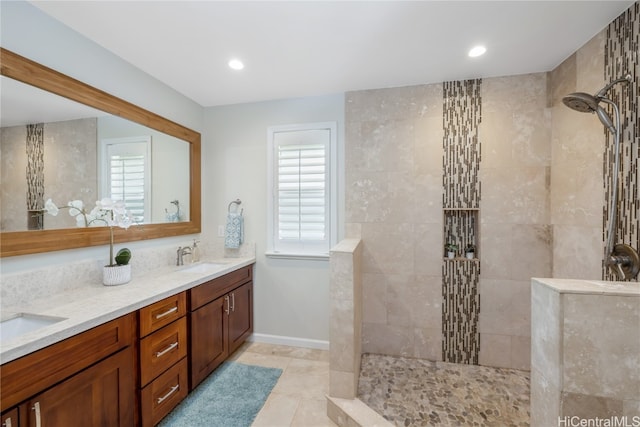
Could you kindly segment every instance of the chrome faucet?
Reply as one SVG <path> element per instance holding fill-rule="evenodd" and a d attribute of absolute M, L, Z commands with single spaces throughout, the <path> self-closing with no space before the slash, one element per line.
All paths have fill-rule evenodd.
<path fill-rule="evenodd" d="M 177 266 L 181 266 L 184 265 L 183 260 L 184 255 L 191 255 L 192 253 L 192 248 L 187 246 L 188 247 L 179 247 L 177 250 Z"/>

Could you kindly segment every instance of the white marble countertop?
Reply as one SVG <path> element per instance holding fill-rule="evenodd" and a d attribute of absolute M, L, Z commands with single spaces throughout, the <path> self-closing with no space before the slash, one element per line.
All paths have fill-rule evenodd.
<path fill-rule="evenodd" d="M 255 263 L 255 257 L 226 258 L 202 260 L 199 264 L 210 263 L 221 264 L 218 267 L 201 272 L 187 272 L 183 271 L 198 264 L 192 264 L 178 267 L 172 265 L 141 277 L 133 278 L 128 284 L 116 286 L 91 285 L 59 293 L 53 297 L 30 302 L 27 306 L 18 307 L 12 312 L 3 309 L 2 318 L 9 318 L 19 313 L 24 313 L 63 318 L 66 319 L 21 335 L 6 342 L 0 343 L 0 363 L 6 363 L 107 322 L 163 299 L 248 265 Z"/>
<path fill-rule="evenodd" d="M 560 293 L 571 293 L 605 295 L 630 296 L 640 297 L 640 282 L 622 282 L 606 281 L 586 280 L 568 279 L 546 278 L 533 278 L 532 281 L 552 289 Z"/>

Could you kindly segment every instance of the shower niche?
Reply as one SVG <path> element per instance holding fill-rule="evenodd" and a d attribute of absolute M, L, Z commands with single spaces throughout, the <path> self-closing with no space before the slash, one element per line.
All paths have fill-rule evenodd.
<path fill-rule="evenodd" d="M 479 209 L 465 209 L 457 208 L 455 209 L 444 209 L 444 232 L 443 241 L 445 242 L 444 253 L 444 257 L 445 261 L 454 261 L 479 262 L 479 233 L 478 229 L 479 219 Z M 450 249 L 452 245 L 456 249 L 452 258 Z"/>

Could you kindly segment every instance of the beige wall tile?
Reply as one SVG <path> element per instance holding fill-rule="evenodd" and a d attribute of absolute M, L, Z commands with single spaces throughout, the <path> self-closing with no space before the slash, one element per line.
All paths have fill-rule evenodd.
<path fill-rule="evenodd" d="M 568 94 L 577 91 L 576 86 L 577 73 L 576 69 L 577 63 L 577 53 L 574 53 L 548 74 L 549 95 L 550 101 L 549 106 L 561 105 L 561 99 Z"/>
<path fill-rule="evenodd" d="M 413 246 L 414 232 L 414 228 L 413 224 L 403 223 L 378 223 L 372 224 L 368 223 L 363 225 L 362 229 L 364 246 L 363 251 L 363 260 L 364 272 L 368 273 L 403 274 L 412 271 L 414 263 L 414 251 Z"/>
<path fill-rule="evenodd" d="M 622 414 L 623 406 L 622 400 L 608 398 L 604 397 L 567 392 L 563 392 L 561 398 L 561 417 L 577 417 L 585 420 L 598 418 L 603 419 L 610 419 L 614 416 L 619 416 Z"/>
<path fill-rule="evenodd" d="M 527 336 L 523 337 L 517 336 L 511 336 L 511 359 L 510 368 L 522 370 L 531 370 L 531 337 Z"/>
<path fill-rule="evenodd" d="M 553 262 L 553 272 L 552 277 L 560 278 L 583 279 L 600 280 L 602 276 L 602 262 L 604 250 L 604 246 L 602 234 L 602 227 L 590 227 L 563 225 L 555 225 L 553 228 L 553 243 L 554 247 L 553 252 L 554 257 Z"/>
<path fill-rule="evenodd" d="M 621 400 L 640 394 L 640 370 L 638 363 L 640 352 L 640 298 L 634 297 L 588 295 L 577 294 L 564 294 L 564 334 L 563 365 L 564 369 L 563 390 L 574 393 L 607 397 Z"/>
<path fill-rule="evenodd" d="M 531 376 L 531 409 L 531 427 L 542 427 L 557 426 L 559 417 L 561 413 L 560 404 L 561 398 L 561 394 L 554 382 L 545 377 L 544 373 L 536 369 L 532 365 Z"/>
<path fill-rule="evenodd" d="M 363 328 L 362 353 L 373 353 L 411 357 L 414 353 L 414 338 L 413 329 L 400 326 L 395 326 L 376 324 L 364 323 Z"/>
<path fill-rule="evenodd" d="M 357 375 L 353 372 L 347 372 L 331 369 L 329 373 L 330 378 L 329 379 L 330 386 L 329 393 L 330 396 L 339 398 L 352 399 L 356 397 L 357 391 Z"/>
<path fill-rule="evenodd" d="M 442 262 L 444 246 L 443 237 L 443 229 L 442 222 L 438 223 L 426 224 L 416 224 L 414 227 L 414 237 L 415 241 L 414 252 L 414 262 L 413 271 L 416 275 L 435 276 L 442 276 Z"/>
<path fill-rule="evenodd" d="M 547 382 L 559 391 L 562 384 L 561 372 L 562 360 L 562 334 L 561 330 L 562 322 L 560 318 L 561 312 L 561 306 L 560 297 L 558 293 L 540 284 L 532 283 L 531 292 L 531 320 L 532 324 L 531 335 L 531 363 L 532 379 L 532 392 L 535 378 L 533 372 L 544 373 L 544 384 L 536 384 L 537 387 L 546 387 Z"/>
<path fill-rule="evenodd" d="M 441 319 L 440 322 L 434 322 L 433 327 L 427 328 L 418 328 L 414 329 L 414 352 L 413 357 L 425 359 L 433 361 L 442 361 L 442 332 Z"/>
<path fill-rule="evenodd" d="M 507 335 L 500 335 L 485 333 L 480 333 L 480 346 L 479 365 L 507 368 L 511 368 L 511 337 Z"/>
<path fill-rule="evenodd" d="M 379 273 L 363 273 L 363 322 L 385 324 L 387 323 L 387 311 L 386 276 Z"/>
<path fill-rule="evenodd" d="M 480 333 L 506 335 L 529 336 L 531 326 L 531 304 L 530 281 L 498 280 L 480 278 L 480 293 L 481 299 L 479 327 Z"/>
<path fill-rule="evenodd" d="M 544 167 L 523 167 L 517 168 L 503 167 L 501 168 L 481 168 L 480 172 L 482 184 L 482 199 L 480 204 L 482 221 L 487 223 L 518 224 L 547 224 L 549 216 L 549 205 L 547 176 L 548 168 Z"/>

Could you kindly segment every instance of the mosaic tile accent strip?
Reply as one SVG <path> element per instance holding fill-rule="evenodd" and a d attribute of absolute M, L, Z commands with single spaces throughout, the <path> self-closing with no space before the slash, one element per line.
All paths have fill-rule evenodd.
<path fill-rule="evenodd" d="M 443 82 L 443 117 L 444 139 L 443 173 L 444 240 L 458 244 L 459 255 L 466 244 L 471 243 L 478 246 L 476 225 L 478 220 L 478 211 L 465 211 L 461 209 L 479 209 L 481 189 L 479 178 L 479 170 L 481 158 L 481 145 L 478 136 L 478 131 L 481 120 L 481 99 L 480 94 L 482 79 L 471 80 Z M 445 260 L 443 266 L 442 352 L 444 361 L 457 363 L 478 364 L 480 338 L 478 328 L 480 305 L 478 290 L 480 267 L 477 261 Z"/>
<path fill-rule="evenodd" d="M 358 397 L 370 407 L 396 426 L 530 426 L 530 377 L 528 372 L 509 369 L 473 366 L 381 355 L 363 354 L 358 389 Z"/>
<path fill-rule="evenodd" d="M 480 304 L 479 285 L 480 265 L 479 261 L 453 260 L 445 260 L 442 268 L 443 280 L 442 294 L 443 298 L 442 315 L 443 334 L 442 347 L 443 361 L 448 362 L 478 365 L 480 344 L 479 321 Z"/>
<path fill-rule="evenodd" d="M 26 151 L 27 161 L 26 173 L 27 185 L 27 211 L 29 229 L 43 229 L 43 217 L 40 215 L 34 217 L 32 211 L 36 211 L 44 208 L 44 123 L 27 125 Z"/>
<path fill-rule="evenodd" d="M 481 119 L 481 103 L 480 92 L 482 79 L 443 82 L 443 122 L 444 132 L 443 185 L 444 189 L 443 200 L 443 208 L 479 208 L 480 197 L 479 167 L 481 156 L 481 147 L 478 135 L 478 130 Z"/>
<path fill-rule="evenodd" d="M 604 77 L 607 82 L 623 77 L 629 73 L 632 77 L 632 83 L 625 85 L 617 85 L 606 95 L 619 105 L 621 119 L 620 166 L 618 181 L 618 216 L 616 224 L 616 238 L 614 243 L 626 243 L 638 250 L 640 246 L 640 130 L 640 115 L 638 101 L 640 94 L 640 2 L 636 2 L 609 25 L 606 31 Z M 609 205 L 611 188 L 613 184 L 614 158 L 614 146 L 615 138 L 610 132 L 606 132 L 606 148 L 603 163 L 605 200 L 603 220 L 603 253 L 608 236 L 607 231 L 610 218 Z M 603 280 L 615 280 L 615 277 L 603 263 Z M 614 117 L 613 112 L 609 111 L 610 116 Z"/>

